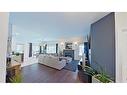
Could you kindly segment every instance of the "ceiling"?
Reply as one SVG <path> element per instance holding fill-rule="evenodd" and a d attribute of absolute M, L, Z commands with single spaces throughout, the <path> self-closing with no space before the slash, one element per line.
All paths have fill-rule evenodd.
<path fill-rule="evenodd" d="M 18 42 L 30 42 L 47 41 L 54 41 L 60 39 L 68 39 L 74 37 L 83 37 L 89 33 L 90 31 L 90 24 L 98 20 L 108 14 L 110 13 L 108 12 L 14 12 L 10 13 L 10 22 L 12 25 L 13 38 Z"/>

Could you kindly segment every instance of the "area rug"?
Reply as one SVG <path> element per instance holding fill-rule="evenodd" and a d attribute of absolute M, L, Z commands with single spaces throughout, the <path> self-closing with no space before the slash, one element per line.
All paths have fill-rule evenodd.
<path fill-rule="evenodd" d="M 79 63 L 79 60 L 72 60 L 71 62 L 66 64 L 66 66 L 62 69 L 65 69 L 71 71 L 76 72 L 78 63 Z"/>

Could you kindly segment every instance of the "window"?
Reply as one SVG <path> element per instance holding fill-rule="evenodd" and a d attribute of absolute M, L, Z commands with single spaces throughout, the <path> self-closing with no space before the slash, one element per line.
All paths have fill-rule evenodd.
<path fill-rule="evenodd" d="M 56 44 L 50 44 L 52 45 L 47 45 L 47 53 L 56 53 Z"/>
<path fill-rule="evenodd" d="M 39 53 L 39 45 L 34 45 L 33 44 L 32 49 L 33 54 L 35 54 Z"/>
<path fill-rule="evenodd" d="M 81 57 L 84 52 L 84 44 L 80 44 L 79 47 L 79 54 Z"/>
<path fill-rule="evenodd" d="M 20 44 L 16 45 L 16 52 L 21 53 L 23 53 L 24 49 L 24 46 Z"/>

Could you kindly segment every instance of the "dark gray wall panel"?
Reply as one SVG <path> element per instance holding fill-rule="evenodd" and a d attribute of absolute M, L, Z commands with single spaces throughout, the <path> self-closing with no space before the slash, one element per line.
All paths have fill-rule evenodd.
<path fill-rule="evenodd" d="M 32 43 L 29 43 L 29 57 L 32 57 Z"/>
<path fill-rule="evenodd" d="M 97 68 L 96 61 L 102 68 L 103 66 L 103 68 L 106 72 L 108 74 L 114 79 L 115 79 L 115 22 L 114 13 L 110 13 L 110 14 L 104 17 L 98 21 L 92 24 L 91 27 L 91 66 L 94 67 L 94 68 L 100 70 Z"/>

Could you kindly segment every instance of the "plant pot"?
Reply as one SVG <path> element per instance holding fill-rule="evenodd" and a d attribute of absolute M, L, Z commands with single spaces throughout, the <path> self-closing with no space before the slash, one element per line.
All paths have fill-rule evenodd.
<path fill-rule="evenodd" d="M 80 70 L 78 73 L 79 78 L 82 82 L 87 83 L 91 83 L 92 81 L 92 77 L 85 72 Z"/>
<path fill-rule="evenodd" d="M 96 76 L 92 76 L 92 83 L 101 83 L 101 81 L 96 78 L 94 77 Z"/>
<path fill-rule="evenodd" d="M 104 83 L 102 82 L 94 76 L 92 76 L 92 83 Z M 110 83 L 114 83 L 114 81 L 110 80 L 109 84 Z"/>

